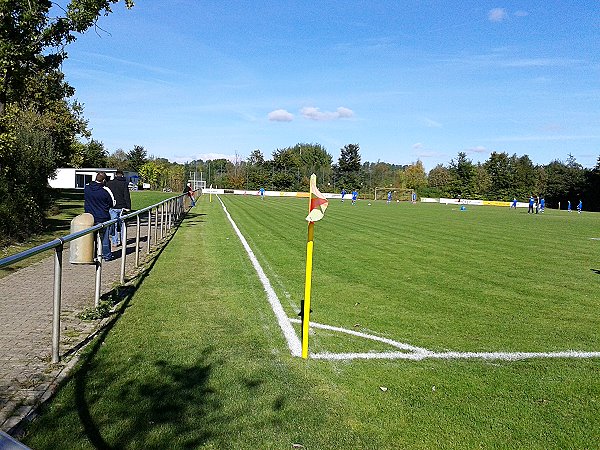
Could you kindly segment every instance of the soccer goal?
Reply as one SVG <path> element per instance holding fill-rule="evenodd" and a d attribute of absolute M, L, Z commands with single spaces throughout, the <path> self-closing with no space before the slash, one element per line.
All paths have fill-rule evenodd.
<path fill-rule="evenodd" d="M 413 189 L 399 188 L 379 188 L 375 188 L 374 200 L 387 200 L 387 196 L 388 192 L 392 192 L 392 201 L 412 201 Z"/>

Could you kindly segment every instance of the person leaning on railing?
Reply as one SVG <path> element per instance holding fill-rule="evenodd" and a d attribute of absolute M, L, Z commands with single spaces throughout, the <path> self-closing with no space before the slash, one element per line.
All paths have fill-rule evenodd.
<path fill-rule="evenodd" d="M 190 198 L 192 208 L 194 205 L 195 207 L 194 191 L 192 187 L 190 182 L 189 181 L 184 189 L 183 193 L 188 195 Z"/>
<path fill-rule="evenodd" d="M 117 170 L 114 179 L 108 181 L 106 185 L 111 191 L 115 201 L 115 206 L 109 209 L 110 216 L 111 220 L 120 217 L 122 213 L 131 209 L 131 203 L 130 194 L 127 181 L 124 176 L 124 174 L 121 170 Z M 120 222 L 114 224 L 109 227 L 109 234 L 113 245 L 117 246 L 121 244 L 122 227 L 124 223 Z"/>
<path fill-rule="evenodd" d="M 94 218 L 94 225 L 95 225 L 111 220 L 110 209 L 114 207 L 116 202 L 111 191 L 105 186 L 106 176 L 105 172 L 98 172 L 94 181 L 85 186 L 84 191 L 84 211 L 91 214 Z M 102 256 L 105 261 L 109 261 L 114 259 L 111 250 L 109 234 L 109 227 L 100 229 L 102 245 Z"/>

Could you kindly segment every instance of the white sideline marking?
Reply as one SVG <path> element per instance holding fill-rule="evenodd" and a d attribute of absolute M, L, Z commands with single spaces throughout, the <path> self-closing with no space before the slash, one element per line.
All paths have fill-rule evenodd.
<path fill-rule="evenodd" d="M 551 352 L 458 352 L 454 351 L 442 352 L 434 352 L 423 348 L 381 337 L 339 327 L 310 322 L 309 327 L 339 332 L 383 343 L 405 351 L 348 353 L 336 353 L 326 352 L 309 354 L 311 359 L 330 360 L 377 359 L 399 359 L 420 361 L 426 359 L 476 359 L 513 361 L 538 358 L 600 358 L 600 352 L 590 352 L 570 350 Z M 292 323 L 301 323 L 300 319 L 288 318 L 269 280 L 249 245 L 229 213 L 221 198 L 217 196 L 226 215 L 247 253 L 265 289 L 270 304 L 286 339 L 292 356 L 301 357 L 301 343 L 293 328 Z"/>
<path fill-rule="evenodd" d="M 334 353 L 326 352 L 309 354 L 312 359 L 337 360 L 368 359 L 401 359 L 412 360 L 435 359 L 475 359 L 512 361 L 537 358 L 600 358 L 600 352 L 588 352 L 571 350 L 551 352 L 457 352 L 453 351 L 445 352 L 434 352 L 426 349 L 395 341 L 390 339 L 338 327 L 310 322 L 312 328 L 324 329 L 348 334 L 384 343 L 409 352 L 374 352 L 352 353 Z M 300 319 L 288 319 L 292 322 L 300 323 Z"/>
<path fill-rule="evenodd" d="M 397 359 L 414 360 L 418 361 L 426 359 L 444 359 L 448 360 L 457 359 L 472 359 L 495 360 L 514 361 L 526 359 L 555 358 L 577 358 L 581 359 L 600 358 L 600 352 L 587 352 L 568 350 L 569 351 L 547 352 L 442 352 L 438 353 L 434 352 L 420 353 L 387 352 L 375 353 L 333 353 L 327 352 L 311 354 L 310 357 L 314 359 L 331 360 L 375 359 Z"/>
<path fill-rule="evenodd" d="M 277 318 L 280 327 L 287 341 L 292 356 L 301 356 L 301 343 L 294 330 L 292 325 L 285 312 L 277 296 L 261 266 L 249 245 L 229 213 L 221 198 L 217 195 L 218 198 L 228 219 L 246 251 L 260 279 L 267 294 L 268 300 Z"/>

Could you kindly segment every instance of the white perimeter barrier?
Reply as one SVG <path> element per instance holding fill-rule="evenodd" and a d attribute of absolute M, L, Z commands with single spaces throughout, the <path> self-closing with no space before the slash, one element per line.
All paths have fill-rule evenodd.
<path fill-rule="evenodd" d="M 436 198 L 421 198 L 420 201 L 424 203 L 435 203 L 457 205 L 464 205 L 487 206 L 493 206 L 508 207 L 512 205 L 512 201 L 507 202 L 503 201 L 490 201 L 480 200 L 464 199 Z M 517 208 L 528 208 L 528 202 L 517 202 Z"/>
<path fill-rule="evenodd" d="M 210 188 L 201 189 L 203 194 L 210 194 L 221 195 L 226 194 L 243 195 L 260 196 L 260 191 L 254 190 L 246 190 L 224 189 Z M 269 191 L 265 190 L 264 195 L 266 197 L 291 197 L 308 198 L 308 192 L 293 192 L 273 191 Z M 323 193 L 324 197 L 330 199 L 341 199 L 341 194 L 327 193 Z"/>

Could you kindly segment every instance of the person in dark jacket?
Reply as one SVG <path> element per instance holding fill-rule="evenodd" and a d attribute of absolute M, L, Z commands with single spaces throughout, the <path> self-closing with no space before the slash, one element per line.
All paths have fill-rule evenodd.
<path fill-rule="evenodd" d="M 190 199 L 191 205 L 191 207 L 195 206 L 194 191 L 191 185 L 191 182 L 188 182 L 184 189 L 183 193 L 188 195 Z"/>
<path fill-rule="evenodd" d="M 129 188 L 123 172 L 121 170 L 117 170 L 114 179 L 107 182 L 107 186 L 111 191 L 116 203 L 109 211 L 111 220 L 120 217 L 125 212 L 131 209 L 131 202 Z M 122 229 L 123 223 L 119 222 L 110 227 L 110 238 L 114 246 L 117 246 L 121 244 Z"/>
<path fill-rule="evenodd" d="M 109 209 L 115 206 L 115 201 L 112 192 L 105 186 L 106 174 L 103 172 L 98 172 L 94 181 L 85 186 L 84 191 L 84 211 L 91 214 L 94 218 L 94 225 L 111 220 Z M 100 230 L 102 245 L 102 256 L 106 262 L 114 259 L 111 251 L 108 227 Z"/>

